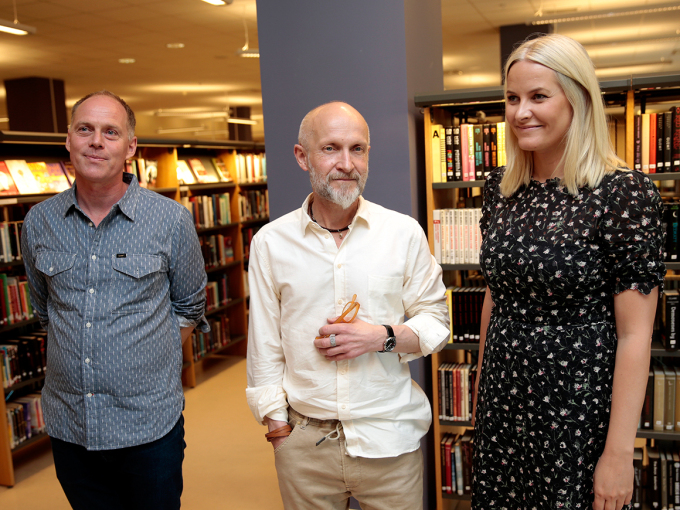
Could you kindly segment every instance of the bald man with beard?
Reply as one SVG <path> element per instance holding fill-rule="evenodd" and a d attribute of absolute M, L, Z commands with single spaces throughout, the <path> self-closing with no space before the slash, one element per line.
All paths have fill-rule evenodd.
<path fill-rule="evenodd" d="M 408 361 L 441 350 L 449 339 L 449 321 L 441 269 L 430 253 L 423 230 L 414 219 L 365 200 L 362 195 L 367 180 L 370 143 L 369 126 L 358 111 L 346 103 L 334 102 L 317 107 L 303 118 L 294 152 L 298 165 L 309 174 L 312 190 L 300 208 L 263 227 L 252 240 L 249 265 L 250 305 L 247 400 L 257 421 L 268 426 L 267 440 L 272 443 L 282 498 L 286 509 L 347 509 L 352 495 L 367 509 L 422 509 L 422 456 L 419 446 L 433 419 L 429 402 L 423 391 L 411 379 Z M 351 312 L 338 321 L 344 310 Z"/>

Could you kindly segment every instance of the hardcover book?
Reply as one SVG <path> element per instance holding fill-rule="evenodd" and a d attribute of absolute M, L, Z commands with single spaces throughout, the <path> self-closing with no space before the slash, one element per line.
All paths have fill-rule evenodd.
<path fill-rule="evenodd" d="M 6 160 L 5 162 L 17 188 L 21 194 L 37 194 L 41 193 L 41 188 L 32 173 L 25 160 Z"/>

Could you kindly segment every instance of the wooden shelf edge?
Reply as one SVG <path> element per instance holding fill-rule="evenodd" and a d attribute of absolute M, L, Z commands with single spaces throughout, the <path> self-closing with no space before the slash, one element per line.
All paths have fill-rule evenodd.
<path fill-rule="evenodd" d="M 198 359 L 195 363 L 197 363 L 201 361 L 212 357 L 216 357 L 222 355 L 232 347 L 237 344 L 243 341 L 247 338 L 246 335 L 238 335 L 233 337 L 229 344 L 218 349 L 214 351 L 210 351 L 203 356 Z"/>
<path fill-rule="evenodd" d="M 245 300 L 242 298 L 235 298 L 230 301 L 225 305 L 219 307 L 205 312 L 205 315 L 208 316 L 217 314 L 223 311 L 227 310 L 232 307 L 243 302 Z"/>
<path fill-rule="evenodd" d="M 461 427 L 472 428 L 472 423 L 469 421 L 452 421 L 439 419 L 439 423 L 441 426 L 454 427 Z"/>
<path fill-rule="evenodd" d="M 463 501 L 471 501 L 471 495 L 469 494 L 465 494 L 461 495 L 452 493 L 448 493 L 442 492 L 442 497 L 445 499 Z"/>
<path fill-rule="evenodd" d="M 13 454 L 17 453 L 34 444 L 42 441 L 49 438 L 48 433 L 40 433 L 24 441 L 15 447 L 11 450 Z"/>
<path fill-rule="evenodd" d="M 453 343 L 449 343 L 443 348 L 449 350 L 479 350 L 479 343 L 469 342 L 455 342 Z"/>
<path fill-rule="evenodd" d="M 663 432 L 646 429 L 638 429 L 635 437 L 642 438 L 653 439 L 657 440 L 680 441 L 680 432 Z"/>
<path fill-rule="evenodd" d="M 25 381 L 22 381 L 13 385 L 10 387 L 4 389 L 5 396 L 11 392 L 16 391 L 22 388 L 39 382 L 44 380 L 46 376 L 42 375 L 40 376 L 34 377 Z"/>
<path fill-rule="evenodd" d="M 0 333 L 2 333 L 28 325 L 33 324 L 39 322 L 39 319 L 36 317 L 28 320 L 16 322 L 12 324 L 5 325 L 0 328 Z"/>

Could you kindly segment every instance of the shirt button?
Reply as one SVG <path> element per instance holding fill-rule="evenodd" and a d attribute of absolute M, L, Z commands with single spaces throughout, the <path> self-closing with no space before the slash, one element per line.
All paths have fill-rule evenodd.
<path fill-rule="evenodd" d="M 93 294 L 95 292 L 93 288 L 90 288 L 89 291 L 90 294 Z"/>
<path fill-rule="evenodd" d="M 325 234 L 325 238 L 327 239 L 331 236 L 329 234 Z"/>
<path fill-rule="evenodd" d="M 346 405 L 343 404 L 341 407 L 342 409 L 346 409 Z"/>
<path fill-rule="evenodd" d="M 92 255 L 92 260 L 96 260 L 97 256 L 96 258 L 96 255 Z"/>
<path fill-rule="evenodd" d="M 89 328 L 91 327 L 91 323 L 89 321 L 87 324 L 86 322 L 86 327 Z"/>
<path fill-rule="evenodd" d="M 342 264 L 338 264 L 337 267 L 340 268 L 342 267 Z"/>
<path fill-rule="evenodd" d="M 339 299 L 338 302 L 338 304 L 342 304 L 342 299 Z"/>
<path fill-rule="evenodd" d="M 92 224 L 94 223 L 90 222 L 87 224 L 91 227 L 94 225 Z"/>
<path fill-rule="evenodd" d="M 85 361 L 86 364 L 89 364 L 90 363 L 90 359 L 88 358 L 86 358 Z"/>
<path fill-rule="evenodd" d="M 87 397 L 93 397 L 93 393 L 89 393 L 88 392 Z"/>
<path fill-rule="evenodd" d="M 49 271 L 52 272 L 54 268 L 52 266 L 51 268 L 50 266 Z"/>

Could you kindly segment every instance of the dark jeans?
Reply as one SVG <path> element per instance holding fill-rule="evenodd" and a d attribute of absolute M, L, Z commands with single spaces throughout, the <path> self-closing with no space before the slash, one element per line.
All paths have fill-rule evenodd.
<path fill-rule="evenodd" d="M 180 508 L 180 500 L 183 488 L 182 465 L 186 445 L 184 441 L 184 420 L 182 415 L 174 428 L 164 437 L 150 443 L 122 449 L 99 451 L 89 451 L 82 446 L 51 438 L 54 459 L 57 476 L 73 510 L 175 510 Z"/>

